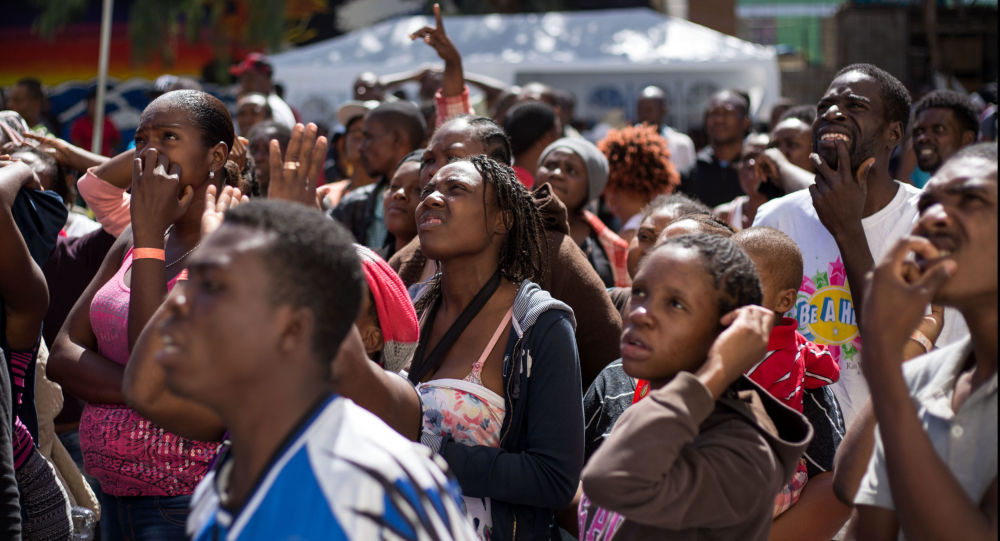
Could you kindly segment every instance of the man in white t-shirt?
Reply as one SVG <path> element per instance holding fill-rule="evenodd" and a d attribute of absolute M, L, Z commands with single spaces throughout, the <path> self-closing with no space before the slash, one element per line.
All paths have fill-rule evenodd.
<path fill-rule="evenodd" d="M 871 64 L 854 64 L 839 71 L 818 105 L 818 114 L 813 126 L 815 152 L 811 156 L 817 171 L 815 185 L 761 205 L 753 224 L 772 226 L 792 236 L 803 253 L 804 273 L 793 315 L 799 322 L 799 332 L 814 342 L 828 345 L 841 367 L 841 379 L 831 386 L 839 402 L 848 427 L 868 399 L 869 391 L 861 372 L 860 310 L 862 291 L 856 286 L 896 240 L 909 232 L 917 216 L 918 189 L 894 180 L 889 172 L 889 158 L 904 136 L 910 108 L 910 97 L 905 87 L 892 75 Z M 949 341 L 964 328 L 961 317 L 953 311 L 948 312 L 941 341 Z"/>
<path fill-rule="evenodd" d="M 272 120 L 292 129 L 296 122 L 296 117 L 290 106 L 280 97 L 275 92 L 272 78 L 273 74 L 273 67 L 264 55 L 257 53 L 250 53 L 239 63 L 230 67 L 230 73 L 239 78 L 239 89 L 238 94 L 241 96 L 248 93 L 255 92 L 267 96 L 267 104 L 270 108 Z"/>

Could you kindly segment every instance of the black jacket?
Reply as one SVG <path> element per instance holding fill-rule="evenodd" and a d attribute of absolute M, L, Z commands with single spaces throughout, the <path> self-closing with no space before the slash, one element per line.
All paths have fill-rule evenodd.
<path fill-rule="evenodd" d="M 506 412 L 501 430 L 500 447 L 468 446 L 446 439 L 439 450 L 460 482 L 464 496 L 491 497 L 493 538 L 500 540 L 526 540 L 549 539 L 555 522 L 554 512 L 566 507 L 575 495 L 583 462 L 583 418 L 580 369 L 573 331 L 575 325 L 572 310 L 533 283 L 524 282 L 515 300 L 513 318 L 515 324 L 505 351 L 503 365 L 504 397 Z"/>

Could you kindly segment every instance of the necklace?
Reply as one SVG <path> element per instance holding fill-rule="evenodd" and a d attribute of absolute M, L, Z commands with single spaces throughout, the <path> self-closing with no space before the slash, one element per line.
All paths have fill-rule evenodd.
<path fill-rule="evenodd" d="M 172 261 L 165 264 L 165 269 L 169 268 L 183 259 L 195 250 L 200 244 L 200 239 L 193 247 L 183 254 Z M 164 234 L 164 238 L 165 240 L 174 227 L 172 223 L 167 229 Z"/>

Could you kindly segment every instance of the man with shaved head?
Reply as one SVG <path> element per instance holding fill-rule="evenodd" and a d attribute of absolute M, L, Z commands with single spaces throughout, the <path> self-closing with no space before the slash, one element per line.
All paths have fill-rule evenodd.
<path fill-rule="evenodd" d="M 676 169 L 683 175 L 694 165 L 696 158 L 694 143 L 690 137 L 685 134 L 674 129 L 666 124 L 666 116 L 668 112 L 668 106 L 665 92 L 659 87 L 652 84 L 643 88 L 637 101 L 637 123 L 642 123 L 656 127 L 666 140 L 670 154 L 670 158 Z"/>

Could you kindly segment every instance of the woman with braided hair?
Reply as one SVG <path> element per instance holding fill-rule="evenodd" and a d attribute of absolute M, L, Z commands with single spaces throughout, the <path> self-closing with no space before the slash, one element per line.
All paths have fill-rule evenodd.
<path fill-rule="evenodd" d="M 604 139 L 598 143 L 598 147 L 604 154 L 609 164 L 607 182 L 603 194 L 608 208 L 623 224 L 618 234 L 628 243 L 639 227 L 643 209 L 658 195 L 671 193 L 680 185 L 680 177 L 671 160 L 666 141 L 652 126 L 638 125 L 610 131 Z"/>
<path fill-rule="evenodd" d="M 510 167 L 481 155 L 442 166 L 423 188 L 416 214 L 421 250 L 439 265 L 439 272 L 416 293 L 416 305 L 421 324 L 420 340 L 407 375 L 420 391 L 424 416 L 422 442 L 443 456 L 459 480 L 472 519 L 482 539 L 548 538 L 554 519 L 553 510 L 565 507 L 574 495 L 583 461 L 583 421 L 579 362 L 573 329 L 575 325 L 572 309 L 535 285 L 543 274 L 545 240 L 540 217 L 532 198 Z"/>

